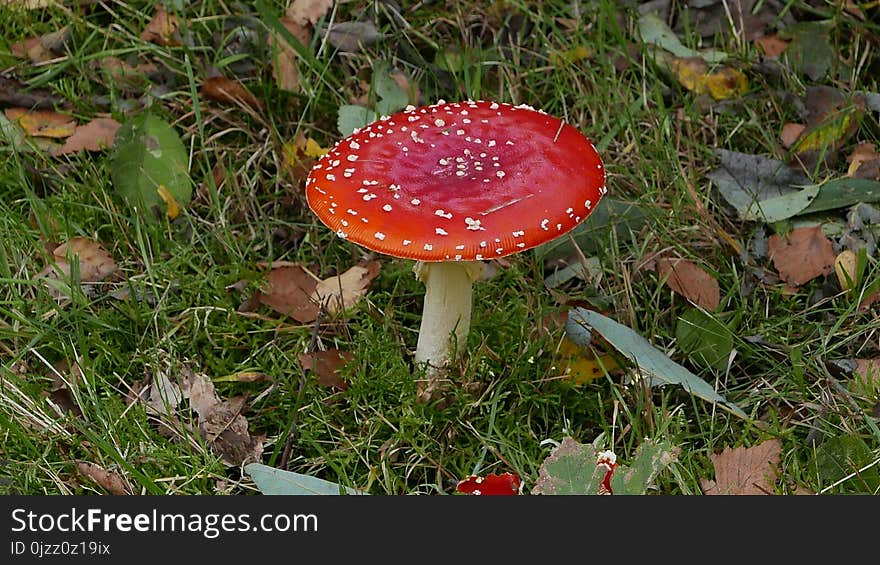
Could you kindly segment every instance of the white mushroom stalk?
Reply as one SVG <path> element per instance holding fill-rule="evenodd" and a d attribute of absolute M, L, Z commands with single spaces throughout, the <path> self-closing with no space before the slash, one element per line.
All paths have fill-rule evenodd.
<path fill-rule="evenodd" d="M 482 264 L 478 262 L 417 262 L 414 269 L 417 278 L 426 285 L 426 290 L 420 329 L 414 359 L 417 365 L 424 368 L 429 379 L 437 377 L 447 367 L 459 357 L 464 349 L 470 327 L 472 306 L 472 283 L 482 274 Z"/>

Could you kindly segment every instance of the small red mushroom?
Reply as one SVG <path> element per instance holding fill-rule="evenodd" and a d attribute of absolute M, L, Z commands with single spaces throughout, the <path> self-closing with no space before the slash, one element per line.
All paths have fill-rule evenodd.
<path fill-rule="evenodd" d="M 528 250 L 564 234 L 586 219 L 606 192 L 604 166 L 593 144 L 580 131 L 557 118 L 527 106 L 487 101 L 443 102 L 407 110 L 379 119 L 340 141 L 313 166 L 305 186 L 309 206 L 336 235 L 383 254 L 418 260 L 415 272 L 427 287 L 415 361 L 435 375 L 459 355 L 468 335 L 472 304 L 472 283 L 482 270 L 479 262 Z"/>

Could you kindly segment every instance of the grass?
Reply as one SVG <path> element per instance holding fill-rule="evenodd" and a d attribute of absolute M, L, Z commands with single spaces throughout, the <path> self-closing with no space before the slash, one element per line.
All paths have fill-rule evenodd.
<path fill-rule="evenodd" d="M 553 441 L 568 435 L 587 443 L 603 432 L 624 462 L 645 438 L 667 439 L 680 448 L 678 464 L 658 480 L 657 493 L 699 494 L 701 478 L 714 478 L 710 456 L 728 446 L 749 446 L 778 437 L 783 446 L 779 494 L 801 488 L 832 493 L 877 492 L 877 476 L 854 471 L 877 459 L 880 447 L 873 407 L 879 391 L 852 388 L 828 372 L 827 361 L 877 356 L 877 319 L 856 313 L 851 300 L 837 291 L 812 299 L 821 279 L 792 295 L 756 281 L 699 209 L 745 246 L 756 226 L 729 219 L 714 199 L 705 175 L 714 165 L 712 147 L 784 157 L 775 133 L 795 115 L 778 93 L 804 94 L 805 78 L 785 69 L 774 83 L 752 70 L 747 95 L 709 110 L 651 63 L 644 44 L 628 50 L 634 36 L 633 13 L 607 2 L 581 2 L 580 25 L 566 28 L 571 2 L 403 3 L 400 15 L 383 3 L 341 3 L 327 17 L 376 20 L 383 39 L 354 53 L 336 52 L 316 34 L 300 67 L 301 93 L 278 90 L 263 51 L 267 28 L 284 10 L 278 1 L 243 16 L 221 1 L 195 3 L 180 12 L 182 46 L 158 46 L 139 38 L 155 9 L 152 2 L 102 2 L 77 10 L 0 8 L 0 61 L 15 77 L 63 96 L 84 121 L 103 111 L 120 120 L 144 103 L 175 125 L 189 150 L 196 197 L 182 218 L 168 225 L 145 224 L 132 216 L 113 191 L 107 152 L 56 158 L 5 144 L 0 155 L 0 490 L 32 494 L 104 492 L 76 471 L 76 462 L 92 462 L 119 473 L 134 494 L 252 494 L 256 487 L 238 467 L 227 467 L 196 434 L 165 438 L 142 405 L 125 403 L 135 383 L 159 371 L 175 376 L 186 366 L 212 377 L 222 398 L 245 394 L 250 430 L 266 436 L 263 463 L 278 465 L 294 420 L 289 469 L 381 494 L 450 493 L 457 480 L 473 472 L 518 472 L 530 486 Z M 531 252 L 513 256 L 497 275 L 476 285 L 474 322 L 453 394 L 435 403 L 417 403 L 411 364 L 423 292 L 406 261 L 381 256 L 382 269 L 366 298 L 343 318 L 331 320 L 317 333 L 319 347 L 350 351 L 357 360 L 344 370 L 349 389 L 342 393 L 303 379 L 297 356 L 308 348 L 314 329 L 267 310 L 239 311 L 246 295 L 227 288 L 245 278 L 250 292 L 264 284 L 258 262 L 297 261 L 324 275 L 343 271 L 363 258 L 365 250 L 334 237 L 306 207 L 301 184 L 284 170 L 282 145 L 301 132 L 327 147 L 337 139 L 336 108 L 358 94 L 380 60 L 406 73 L 419 88 L 424 101 L 483 98 L 530 104 L 566 119 L 594 139 L 608 167 L 610 196 L 650 207 L 654 220 L 631 241 L 625 233 L 609 233 L 598 253 L 604 274 L 596 288 L 576 280 L 551 293 L 541 283 L 548 270 Z M 751 414 L 755 422 L 741 421 L 675 388 L 645 390 L 614 375 L 579 387 L 560 377 L 558 350 L 563 329 L 542 330 L 542 319 L 599 296 L 606 312 L 694 371 Z M 735 337 L 736 356 L 728 370 L 715 371 L 690 362 L 675 344 L 675 325 L 688 304 L 638 265 L 660 250 L 697 261 L 721 282 L 723 311 L 740 318 Z M 46 263 L 46 245 L 76 236 L 99 239 L 121 267 L 122 275 L 60 306 L 34 277 Z M 876 68 L 877 26 L 838 11 L 818 14 L 832 24 L 841 60 L 869 58 L 847 74 L 850 89 L 877 91 Z M 260 115 L 213 104 L 197 96 L 200 80 L 216 72 L 242 81 L 267 107 Z M 35 66 L 8 55 L 11 44 L 65 26 L 71 30 L 66 55 Z M 111 55 L 159 68 L 153 88 L 128 89 L 102 72 L 96 62 Z M 746 41 L 709 41 L 744 65 L 757 59 L 754 47 Z M 435 65 L 436 52 L 456 52 L 477 62 L 450 73 Z M 52 380 L 63 375 L 78 413 L 59 410 Z M 589 58 L 565 64 L 553 57 L 581 46 Z M 248 371 L 262 372 L 269 380 L 245 382 L 222 378 Z M 863 128 L 862 140 L 877 142 L 877 126 Z M 122 288 L 131 292 L 126 300 L 111 295 Z M 697 36 L 690 32 L 684 43 L 697 47 Z"/>

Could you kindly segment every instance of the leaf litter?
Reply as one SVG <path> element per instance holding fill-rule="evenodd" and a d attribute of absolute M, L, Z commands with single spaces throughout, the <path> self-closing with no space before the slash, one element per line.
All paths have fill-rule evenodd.
<path fill-rule="evenodd" d="M 752 447 L 725 448 L 720 454 L 714 454 L 710 457 L 715 471 L 715 480 L 701 478 L 700 483 L 705 495 L 771 495 L 775 489 L 776 475 L 781 458 L 781 442 L 777 439 L 771 439 Z"/>
<path fill-rule="evenodd" d="M 261 460 L 265 436 L 250 434 L 248 421 L 242 413 L 245 409 L 246 397 L 240 396 L 221 400 L 210 377 L 183 366 L 172 378 L 170 367 L 155 371 L 146 390 L 143 383 L 135 383 L 130 400 L 138 400 L 145 404 L 147 413 L 158 418 L 160 433 L 170 437 L 178 436 L 183 429 L 191 429 L 189 425 L 181 423 L 180 410 L 184 400 L 188 400 L 188 406 L 196 415 L 196 431 L 215 454 L 228 466 L 238 466 L 245 462 Z"/>

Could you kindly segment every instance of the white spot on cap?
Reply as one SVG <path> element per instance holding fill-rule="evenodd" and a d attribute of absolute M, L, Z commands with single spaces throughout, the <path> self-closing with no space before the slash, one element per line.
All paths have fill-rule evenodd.
<path fill-rule="evenodd" d="M 439 118 L 434 120 L 434 125 L 438 127 L 442 127 L 445 126 L 445 121 Z"/>
<path fill-rule="evenodd" d="M 496 175 L 499 179 L 502 179 L 505 175 L 504 171 L 498 171 L 497 170 Z"/>
<path fill-rule="evenodd" d="M 381 241 L 382 240 L 384 240 L 386 236 L 384 233 L 380 232 L 376 232 L 374 235 L 375 238 Z"/>
<path fill-rule="evenodd" d="M 349 208 L 347 211 L 347 213 L 351 215 L 356 216 L 358 215 L 358 212 L 353 209 Z"/>
<path fill-rule="evenodd" d="M 437 227 L 436 229 L 435 227 L 435 234 L 445 236 L 449 234 L 448 233 L 447 231 L 441 228 Z"/>
<path fill-rule="evenodd" d="M 456 251 L 457 250 L 461 250 L 465 249 L 465 245 L 461 244 L 463 245 L 459 245 L 455 246 Z"/>
<path fill-rule="evenodd" d="M 485 241 L 481 241 L 479 245 L 482 249 L 483 248 L 487 247 L 487 242 Z"/>
<path fill-rule="evenodd" d="M 481 254 L 476 254 L 475 256 L 475 260 L 479 260 L 477 261 L 483 260 L 483 255 Z"/>
<path fill-rule="evenodd" d="M 498 103 L 494 102 L 492 102 L 489 107 L 490 109 L 495 110 L 499 108 L 499 107 Z"/>
<path fill-rule="evenodd" d="M 347 233 L 343 232 L 341 229 L 336 231 L 336 235 L 341 238 L 343 239 L 347 238 Z"/>
<path fill-rule="evenodd" d="M 457 172 L 456 170 L 456 176 L 465 176 L 466 174 L 466 172 L 462 170 L 458 170 Z"/>
<path fill-rule="evenodd" d="M 476 220 L 470 217 L 466 217 L 465 220 L 467 227 L 466 229 L 476 231 L 485 230 L 485 228 L 481 226 L 481 220 Z"/>
<path fill-rule="evenodd" d="M 590 200 L 586 200 L 584 204 L 585 208 L 590 209 L 592 206 L 592 201 Z"/>
<path fill-rule="evenodd" d="M 524 248 L 526 244 L 524 243 L 518 243 L 517 246 L 519 248 Z"/>
<path fill-rule="evenodd" d="M 571 214 L 573 213 L 573 208 L 569 207 L 570 208 L 567 208 L 565 212 L 570 215 Z"/>
<path fill-rule="evenodd" d="M 328 173 L 326 176 L 326 180 L 331 181 L 335 181 L 336 179 L 335 175 Z"/>
<path fill-rule="evenodd" d="M 549 223 L 549 219 L 543 219 L 540 225 L 541 229 L 547 231 L 548 231 L 548 227 L 547 227 Z"/>
<path fill-rule="evenodd" d="M 346 157 L 348 161 L 352 162 L 357 161 L 358 157 L 356 154 L 350 154 Z"/>
<path fill-rule="evenodd" d="M 461 261 L 462 259 L 462 255 L 460 254 L 456 254 L 454 258 L 455 261 Z"/>
<path fill-rule="evenodd" d="M 414 198 L 411 200 L 411 204 L 418 206 L 421 202 L 418 198 Z"/>
<path fill-rule="evenodd" d="M 397 191 L 401 189 L 400 185 L 396 184 L 390 184 L 388 188 L 390 189 L 388 190 Z"/>
<path fill-rule="evenodd" d="M 370 193 L 363 196 L 363 200 L 366 201 L 377 198 L 377 195 L 373 193 Z"/>
<path fill-rule="evenodd" d="M 359 145 L 356 141 L 352 140 L 349 145 L 351 149 L 357 150 L 360 149 L 360 143 Z"/>
<path fill-rule="evenodd" d="M 494 140 L 490 140 L 487 142 L 487 146 L 489 147 L 493 147 L 496 145 L 496 141 Z"/>
<path fill-rule="evenodd" d="M 462 129 L 458 129 L 455 134 L 460 136 L 465 134 L 465 131 Z"/>
<path fill-rule="evenodd" d="M 435 215 L 446 218 L 446 219 L 450 219 L 453 217 L 452 213 L 448 213 L 446 212 L 442 209 L 436 209 L 434 213 Z"/>
<path fill-rule="evenodd" d="M 431 251 L 433 250 L 433 246 L 430 244 L 428 244 L 426 243 L 423 248 L 423 249 L 427 251 Z"/>
<path fill-rule="evenodd" d="M 393 208 L 390 204 L 385 204 L 382 209 L 387 212 L 391 212 Z"/>
<path fill-rule="evenodd" d="M 407 246 L 411 244 L 413 242 L 410 240 L 405 239 L 402 241 L 402 245 L 405 246 Z"/>
<path fill-rule="evenodd" d="M 504 248 L 497 248 L 496 251 L 497 254 L 502 254 L 504 250 L 502 249 Z"/>

